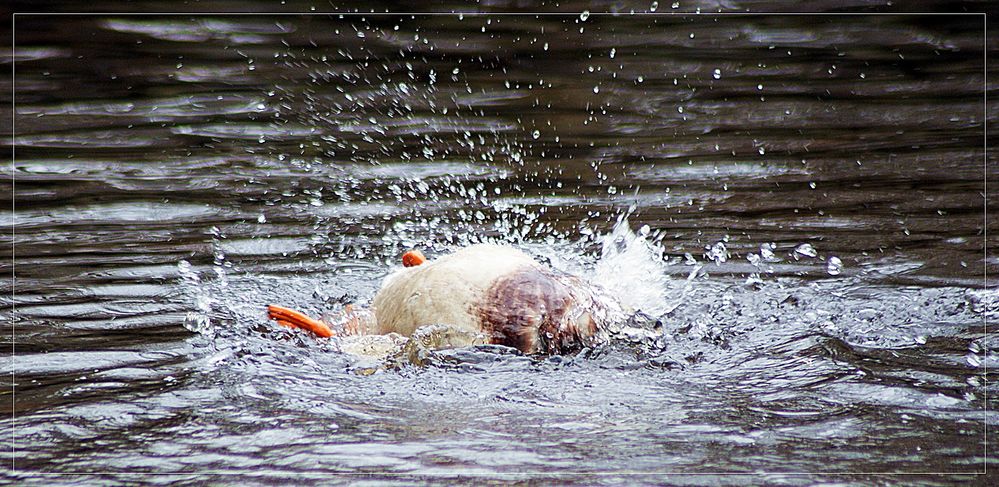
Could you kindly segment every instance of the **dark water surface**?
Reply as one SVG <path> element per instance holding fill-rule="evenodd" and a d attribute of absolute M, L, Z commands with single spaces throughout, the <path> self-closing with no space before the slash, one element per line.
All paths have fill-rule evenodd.
<path fill-rule="evenodd" d="M 105 480 L 135 481 L 137 473 L 183 474 L 145 479 L 224 482 L 351 479 L 336 473 L 368 473 L 372 483 L 421 474 L 445 481 L 462 475 L 617 484 L 634 481 L 710 484 L 846 482 L 988 482 L 987 478 L 955 475 L 999 468 L 984 456 L 986 436 L 995 444 L 997 341 L 984 327 L 999 317 L 995 256 L 999 203 L 985 187 L 999 185 L 995 156 L 985 157 L 985 122 L 996 125 L 998 110 L 986 108 L 982 16 L 592 15 L 143 16 L 96 15 L 16 17 L 17 56 L 0 59 L 16 76 L 1 79 L 6 107 L 16 92 L 13 164 L 3 166 L 5 194 L 13 192 L 16 212 L 4 208 L 3 283 L 17 287 L 1 300 L 5 346 L 17 354 L 1 363 L 14 414 L 0 421 L 14 447 L 1 452 L 7 481 L 43 483 L 96 479 L 45 474 L 100 473 Z M 306 335 L 267 322 L 262 306 L 275 301 L 317 315 L 370 299 L 406 247 L 420 246 L 433 255 L 482 240 L 511 242 L 557 267 L 591 277 L 664 322 L 653 339 L 620 339 L 576 356 L 536 360 L 488 349 L 444 352 L 429 366 L 377 371 Z M 659 2 L 657 12 L 694 10 L 690 3 Z M 953 475 L 884 478 L 876 473 Z"/>

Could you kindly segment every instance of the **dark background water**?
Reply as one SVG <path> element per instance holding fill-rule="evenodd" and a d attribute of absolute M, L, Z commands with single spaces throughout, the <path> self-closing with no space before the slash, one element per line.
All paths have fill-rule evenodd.
<path fill-rule="evenodd" d="M 16 16 L 16 54 L 3 56 L 2 100 L 6 107 L 4 150 L 13 162 L 4 166 L 4 254 L 3 341 L 14 354 L 3 362 L 11 449 L 3 451 L 6 477 L 18 483 L 105 479 L 180 481 L 349 480 L 335 475 L 365 473 L 371 482 L 423 475 L 446 482 L 461 475 L 613 484 L 636 480 L 693 483 L 918 482 L 988 481 L 968 474 L 997 467 L 983 452 L 996 438 L 994 370 L 998 343 L 984 328 L 998 315 L 995 218 L 996 156 L 985 153 L 986 122 L 995 127 L 995 71 L 986 78 L 984 18 L 980 15 L 901 15 L 913 11 L 981 12 L 986 4 L 925 2 L 889 7 L 867 2 L 809 2 L 807 12 L 895 12 L 891 15 L 713 15 L 779 8 L 768 2 L 659 2 L 652 17 L 649 4 L 563 4 L 558 7 L 594 15 L 539 15 L 526 3 L 480 4 L 466 15 L 128 15 L 136 12 L 179 11 L 176 4 L 125 4 L 14 4 L 12 11 L 118 12 L 112 14 Z M 464 350 L 434 366 L 360 374 L 358 361 L 266 321 L 261 306 L 276 301 L 317 314 L 335 309 L 339 300 L 369 300 L 404 248 L 417 244 L 433 254 L 480 240 L 506 240 L 553 264 L 589 276 L 600 270 L 600 240 L 625 213 L 634 230 L 647 224 L 658 255 L 654 262 L 618 261 L 670 275 L 663 288 L 664 334 L 654 343 L 617 342 L 582 356 L 540 360 Z M 311 12 L 305 2 L 275 7 L 242 3 L 184 6 L 184 11 Z M 404 12 L 415 9 L 383 3 L 365 10 Z M 435 11 L 470 10 L 450 3 Z"/>

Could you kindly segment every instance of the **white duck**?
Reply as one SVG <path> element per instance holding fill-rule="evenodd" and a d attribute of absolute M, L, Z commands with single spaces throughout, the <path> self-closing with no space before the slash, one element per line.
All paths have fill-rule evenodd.
<path fill-rule="evenodd" d="M 477 243 L 428 263 L 419 251 L 409 251 L 403 257 L 404 267 L 387 277 L 373 300 L 371 311 L 348 307 L 345 333 L 363 335 L 396 333 L 408 337 L 427 325 L 444 325 L 458 332 L 484 335 L 486 342 L 517 348 L 525 353 L 557 354 L 575 351 L 601 339 L 601 331 L 627 317 L 624 308 L 602 288 L 571 275 L 544 266 L 523 252 L 508 246 Z M 282 325 L 303 328 L 325 337 L 334 335 L 328 325 L 291 310 L 271 304 L 268 314 Z"/>

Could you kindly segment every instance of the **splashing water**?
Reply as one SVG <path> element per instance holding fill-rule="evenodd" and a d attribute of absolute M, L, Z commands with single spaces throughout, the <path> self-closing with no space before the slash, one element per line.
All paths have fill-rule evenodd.
<path fill-rule="evenodd" d="M 213 300 L 209 292 L 207 292 L 201 278 L 191 264 L 186 260 L 180 260 L 177 265 L 179 275 L 184 283 L 184 287 L 192 296 L 194 304 L 194 310 L 188 312 L 182 325 L 190 331 L 197 333 L 205 333 L 211 330 L 211 324 L 210 317 L 213 305 Z"/>
<path fill-rule="evenodd" d="M 11 483 L 46 484 L 52 476 L 101 469 L 102 479 L 178 473 L 198 484 L 224 477 L 301 482 L 355 472 L 372 482 L 494 476 L 508 482 L 614 482 L 607 474 L 641 483 L 663 482 L 663 476 L 634 477 L 634 471 L 690 472 L 706 485 L 737 481 L 707 472 L 771 472 L 755 483 L 797 483 L 801 478 L 772 472 L 814 472 L 812 483 L 841 482 L 843 472 L 973 472 L 983 465 L 981 442 L 997 417 L 984 412 L 996 385 L 985 372 L 997 366 L 997 342 L 982 327 L 999 319 L 999 295 L 980 271 L 995 275 L 996 260 L 981 260 L 981 180 L 978 141 L 988 115 L 979 102 L 984 35 L 972 19 L 952 15 L 932 22 L 874 15 L 827 18 L 717 16 L 680 22 L 660 16 L 580 15 L 580 4 L 570 16 L 336 16 L 229 17 L 45 16 L 30 20 L 28 42 L 15 57 L 18 79 L 18 159 L 7 173 L 18 180 L 17 293 L 5 302 L 18 355 L 3 367 L 17 390 L 4 430 L 13 431 Z M 622 301 L 651 314 L 673 305 L 649 341 L 632 319 L 608 343 L 570 356 L 528 357 L 483 344 L 436 352 L 414 340 L 408 354 L 429 367 L 390 369 L 344 352 L 399 345 L 381 334 L 356 341 L 319 339 L 268 320 L 264 305 L 275 302 L 317 317 L 350 302 L 365 306 L 407 246 L 420 247 L 432 257 L 481 241 L 515 245 L 555 267 L 609 288 Z M 614 212 L 637 187 L 629 225 Z M 697 3 L 659 2 L 658 10 L 695 12 Z M 432 346 L 462 337 L 424 334 Z"/>
<path fill-rule="evenodd" d="M 599 239 L 602 245 L 601 257 L 593 271 L 593 281 L 605 287 L 624 305 L 653 316 L 659 316 L 673 308 L 667 300 L 667 281 L 666 264 L 660 257 L 663 253 L 662 249 L 650 241 L 645 226 L 637 235 L 629 226 L 627 215 L 622 215 L 609 234 Z"/>

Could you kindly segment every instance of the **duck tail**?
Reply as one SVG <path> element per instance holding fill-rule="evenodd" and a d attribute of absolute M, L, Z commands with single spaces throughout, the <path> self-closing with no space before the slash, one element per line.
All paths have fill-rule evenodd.
<path fill-rule="evenodd" d="M 315 320 L 300 312 L 290 309 L 275 305 L 268 305 L 267 309 L 269 318 L 277 321 L 280 325 L 291 328 L 299 328 L 311 332 L 319 337 L 328 338 L 334 335 L 329 326 L 321 321 Z"/>

